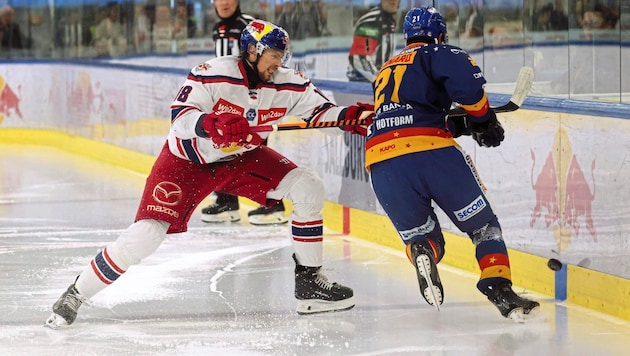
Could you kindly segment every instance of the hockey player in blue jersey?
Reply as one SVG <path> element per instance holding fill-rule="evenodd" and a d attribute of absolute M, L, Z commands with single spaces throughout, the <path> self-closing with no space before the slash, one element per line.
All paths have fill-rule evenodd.
<path fill-rule="evenodd" d="M 484 88 L 485 80 L 481 70 L 470 56 L 460 48 L 446 44 L 447 28 L 443 18 L 435 8 L 414 8 L 407 13 L 403 25 L 406 47 L 382 66 L 373 84 L 375 105 L 374 121 L 369 127 L 366 146 L 366 165 L 370 171 L 371 183 L 378 199 L 406 246 L 407 255 L 416 269 L 421 292 L 426 302 L 439 308 L 445 296 L 436 265 L 445 254 L 445 241 L 432 202 L 436 203 L 457 227 L 471 238 L 476 250 L 476 256 L 481 272 L 477 287 L 499 310 L 503 316 L 520 322 L 528 319 L 539 306 L 538 302 L 519 297 L 512 289 L 510 263 L 500 224 L 491 206 L 472 160 L 453 139 L 463 134 L 470 135 L 482 147 L 498 147 L 504 139 L 504 131 L 488 101 Z M 445 119 L 453 102 L 460 104 L 467 114 L 464 120 Z"/>

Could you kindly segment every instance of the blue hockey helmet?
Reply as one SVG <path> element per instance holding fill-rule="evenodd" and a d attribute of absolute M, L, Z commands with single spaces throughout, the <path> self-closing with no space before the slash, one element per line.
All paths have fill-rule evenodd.
<path fill-rule="evenodd" d="M 283 52 L 282 64 L 286 66 L 291 57 L 289 34 L 282 28 L 269 22 L 263 21 L 258 19 L 249 23 L 243 31 L 242 31 L 240 39 L 240 51 L 246 53 L 251 44 L 255 45 L 256 54 L 260 56 L 265 50 L 271 48 Z"/>
<path fill-rule="evenodd" d="M 403 29 L 405 41 L 406 40 L 413 37 L 428 37 L 433 39 L 437 43 L 440 32 L 443 33 L 442 42 L 447 43 L 447 28 L 444 19 L 440 13 L 434 7 L 423 7 L 421 8 L 413 8 L 408 11 L 404 19 Z"/>

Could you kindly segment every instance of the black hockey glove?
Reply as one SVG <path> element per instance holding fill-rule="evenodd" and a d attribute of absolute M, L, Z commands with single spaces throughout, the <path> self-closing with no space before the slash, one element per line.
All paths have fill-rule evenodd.
<path fill-rule="evenodd" d="M 448 129 L 455 138 L 459 137 L 463 135 L 470 136 L 471 134 L 471 128 L 469 124 L 466 116 L 458 116 L 454 117 L 447 117 L 447 125 Z"/>
<path fill-rule="evenodd" d="M 489 119 L 482 123 L 477 123 L 471 120 L 467 120 L 471 128 L 473 139 L 482 147 L 498 147 L 504 139 L 504 130 L 497 118 L 493 109 L 489 109 Z"/>

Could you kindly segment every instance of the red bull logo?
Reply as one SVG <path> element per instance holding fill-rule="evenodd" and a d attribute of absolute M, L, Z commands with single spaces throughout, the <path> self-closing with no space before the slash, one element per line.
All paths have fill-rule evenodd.
<path fill-rule="evenodd" d="M 530 225 L 532 228 L 544 212 L 544 221 L 547 228 L 552 227 L 556 244 L 560 251 L 566 249 L 570 243 L 572 234 L 579 235 L 582 224 L 580 218 L 583 218 L 586 227 L 593 241 L 597 241 L 597 235 L 592 216 L 592 203 L 595 197 L 595 185 L 594 178 L 595 160 L 591 163 L 590 174 L 593 187 L 592 191 L 577 157 L 573 153 L 568 135 L 564 129 L 560 128 L 555 137 L 552 150 L 548 155 L 538 176 L 534 182 L 534 168 L 536 164 L 535 154 L 531 150 L 531 155 L 533 163 L 532 170 L 532 187 L 536 195 L 536 202 L 531 215 Z"/>
<path fill-rule="evenodd" d="M 84 71 L 78 71 L 76 80 L 72 83 L 69 95 L 67 97 L 68 117 L 73 124 L 85 125 L 89 123 L 90 119 L 93 115 L 99 115 L 104 108 L 105 98 L 102 87 L 99 82 L 93 83 L 90 74 Z"/>
<path fill-rule="evenodd" d="M 10 117 L 14 113 L 21 119 L 23 119 L 19 106 L 21 99 L 13 89 L 6 82 L 5 78 L 0 75 L 0 124 L 4 121 L 5 116 Z M 20 88 L 18 85 L 18 92 Z"/>

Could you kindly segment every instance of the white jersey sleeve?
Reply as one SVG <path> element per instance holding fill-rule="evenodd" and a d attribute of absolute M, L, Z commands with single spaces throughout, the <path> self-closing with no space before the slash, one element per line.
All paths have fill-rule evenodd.
<path fill-rule="evenodd" d="M 338 107 L 298 71 L 282 68 L 277 70 L 270 81 L 261 83 L 254 88 L 250 88 L 243 62 L 237 56 L 227 56 L 210 60 L 193 68 L 188 75 L 171 106 L 171 127 L 168 137 L 169 150 L 176 156 L 201 164 L 228 160 L 258 147 L 249 143 L 235 144 L 230 147 L 217 146 L 211 139 L 205 137 L 200 122 L 205 114 L 217 114 L 228 112 L 240 115 L 246 118 L 251 126 L 275 124 L 288 116 L 294 116 L 310 122 L 325 121 L 336 121 L 340 113 L 346 107 Z M 266 132 L 258 134 L 264 139 L 270 134 Z"/>

